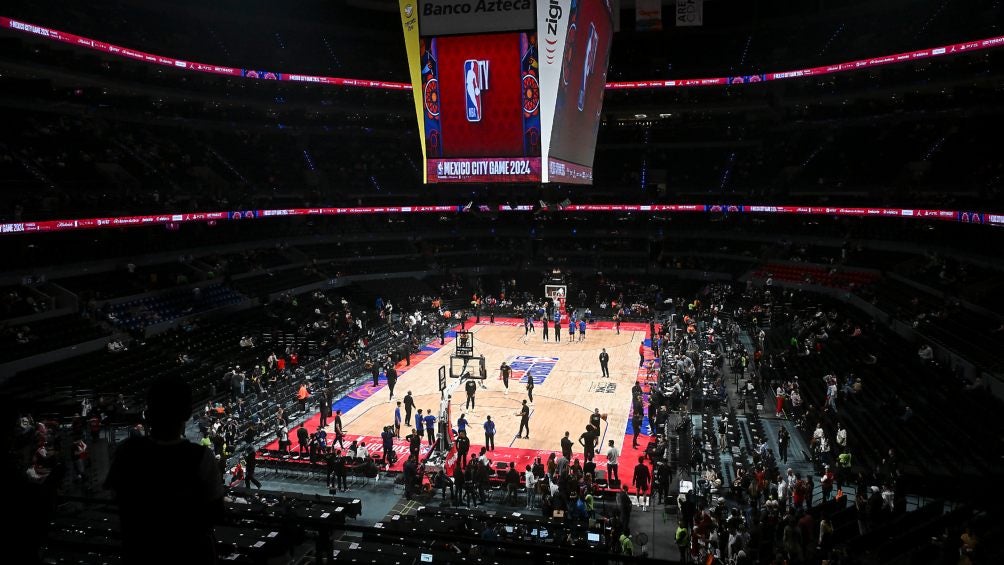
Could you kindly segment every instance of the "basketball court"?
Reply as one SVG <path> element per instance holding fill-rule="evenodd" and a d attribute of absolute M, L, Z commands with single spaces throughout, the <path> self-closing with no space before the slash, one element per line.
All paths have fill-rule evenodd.
<path fill-rule="evenodd" d="M 639 454 L 631 446 L 631 389 L 636 381 L 643 381 L 646 394 L 649 361 L 639 368 L 639 345 L 643 345 L 647 361 L 653 356 L 647 342 L 648 324 L 622 322 L 619 335 L 611 322 L 590 323 L 584 340 L 568 341 L 567 321 L 562 326 L 561 342 L 555 341 L 553 324 L 549 329 L 549 341 L 544 341 L 540 321 L 535 324 L 534 333 L 524 336 L 523 320 L 497 317 L 492 325 L 484 315 L 481 323 L 467 325 L 470 338 L 462 356 L 457 356 L 457 326 L 448 333 L 444 345 L 437 339 L 412 358 L 412 366 L 397 365 L 399 376 L 392 401 L 382 374 L 378 387 L 366 383 L 334 403 L 334 409 L 341 410 L 346 446 L 353 440 L 364 441 L 372 456 L 382 454 L 380 434 L 385 426 L 393 424 L 396 404 L 410 390 L 418 409 L 448 414 L 451 431 L 456 429 L 456 422 L 462 413 L 466 415 L 472 455 L 478 453 L 485 442 L 482 424 L 489 414 L 496 423 L 495 450 L 488 455 L 493 462 L 509 462 L 521 470 L 539 456 L 544 462 L 552 451 L 560 454 L 560 441 L 566 430 L 575 444 L 574 457 L 582 462 L 583 450 L 577 441 L 595 408 L 605 415 L 597 445 L 602 453 L 594 458 L 598 469 L 605 469 L 607 442 L 612 439 L 621 452 L 620 476 L 628 481 Z M 466 409 L 465 379 L 457 378 L 466 370 L 477 376 L 483 356 L 488 378 L 475 380 L 478 385 L 475 409 Z M 517 438 L 522 400 L 527 399 L 526 382 L 534 379 L 533 401 L 529 420 L 530 438 Z M 400 457 L 393 469 L 399 469 L 408 453 L 406 437 L 414 426 L 414 421 L 403 424 L 400 439 L 395 439 L 395 450 Z M 507 394 L 498 369 L 504 360 L 513 369 Z M 609 355 L 609 378 L 602 377 L 599 354 L 604 347 Z M 309 430 L 315 431 L 318 420 L 317 414 L 306 423 Z M 423 439 L 422 458 L 433 448 Z M 651 435 L 647 417 L 643 426 L 643 436 Z M 448 410 L 442 396 L 452 392 Z M 648 442 L 648 437 L 639 438 L 641 450 Z M 440 391 L 441 381 L 447 390 Z"/>

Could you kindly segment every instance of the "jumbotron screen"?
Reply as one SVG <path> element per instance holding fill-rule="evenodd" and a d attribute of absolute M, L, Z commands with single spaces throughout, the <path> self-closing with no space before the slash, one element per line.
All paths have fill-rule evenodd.
<path fill-rule="evenodd" d="M 602 0 L 571 0 L 565 28 L 563 55 L 560 61 L 560 72 L 548 153 L 548 181 L 555 182 L 592 183 L 592 168 L 610 52 L 613 25 L 610 3 Z"/>
<path fill-rule="evenodd" d="M 560 182 L 591 183 L 593 157 L 613 30 L 610 0 L 508 0 L 500 3 L 475 0 L 401 0 L 401 12 L 424 157 L 426 182 Z"/>
<path fill-rule="evenodd" d="M 533 32 L 519 32 L 422 38 L 422 94 L 428 182 L 470 181 L 479 182 L 501 179 L 520 182 L 539 181 L 541 174 L 540 121 L 536 36 Z"/>

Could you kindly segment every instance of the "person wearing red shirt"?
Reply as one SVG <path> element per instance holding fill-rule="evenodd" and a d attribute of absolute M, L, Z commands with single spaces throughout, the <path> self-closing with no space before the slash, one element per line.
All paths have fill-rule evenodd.
<path fill-rule="evenodd" d="M 766 471 L 763 467 L 759 467 L 755 473 L 755 482 L 757 486 L 757 493 L 758 495 L 766 490 L 767 486 Z"/>

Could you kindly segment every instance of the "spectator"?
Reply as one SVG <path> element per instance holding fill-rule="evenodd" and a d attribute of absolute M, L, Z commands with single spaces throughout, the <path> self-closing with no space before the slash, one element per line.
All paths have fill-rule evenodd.
<path fill-rule="evenodd" d="M 170 563 L 216 563 L 213 525 L 223 517 L 222 480 L 212 454 L 202 446 L 188 442 L 183 436 L 185 425 L 191 415 L 192 398 L 189 386 L 176 377 L 168 376 L 155 381 L 149 390 L 147 415 L 151 436 L 130 438 L 119 446 L 105 482 L 106 487 L 114 491 L 121 515 L 123 563 L 148 563 L 151 554 Z"/>

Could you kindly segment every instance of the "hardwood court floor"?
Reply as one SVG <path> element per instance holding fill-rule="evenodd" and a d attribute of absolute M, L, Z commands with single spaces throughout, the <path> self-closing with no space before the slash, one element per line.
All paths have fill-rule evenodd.
<path fill-rule="evenodd" d="M 475 410 L 465 410 L 466 395 L 460 385 L 452 395 L 452 428 L 461 414 L 465 414 L 473 429 L 468 432 L 473 446 L 481 446 L 484 442 L 481 424 L 489 414 L 497 425 L 496 446 L 543 451 L 559 451 L 561 438 L 566 430 L 576 445 L 575 454 L 582 454 L 576 438 L 584 431 L 594 407 L 609 416 L 600 431 L 604 454 L 607 439 L 613 439 L 619 449 L 624 440 L 631 400 L 631 388 L 638 376 L 638 350 L 646 335 L 644 324 L 623 324 L 619 335 L 607 324 L 608 329 L 589 328 L 584 341 L 567 342 L 567 326 L 560 342 L 554 342 L 552 327 L 550 341 L 544 343 L 540 326 L 525 341 L 523 327 L 508 319 L 492 325 L 485 323 L 473 325 L 475 355 L 485 355 L 489 378 L 485 382 L 487 389 L 478 388 Z M 383 427 L 392 423 L 395 405 L 410 389 L 419 409 L 438 411 L 440 395 L 438 388 L 438 368 L 448 364 L 455 345 L 449 343 L 407 371 L 397 382 L 394 401 L 389 401 L 389 392 L 383 384 L 362 402 L 343 415 L 346 433 L 378 437 Z M 530 417 L 530 439 L 516 439 L 519 423 L 518 410 L 526 396 L 525 370 L 535 375 L 534 402 Z M 504 360 L 515 367 L 507 395 L 497 369 Z M 609 353 L 610 378 L 602 378 L 598 358 L 602 347 Z M 402 437 L 411 431 L 414 421 L 402 428 Z"/>

